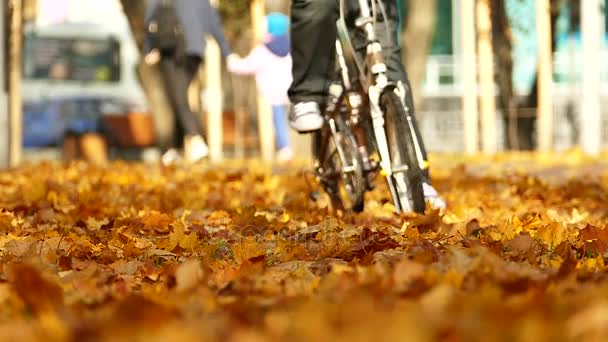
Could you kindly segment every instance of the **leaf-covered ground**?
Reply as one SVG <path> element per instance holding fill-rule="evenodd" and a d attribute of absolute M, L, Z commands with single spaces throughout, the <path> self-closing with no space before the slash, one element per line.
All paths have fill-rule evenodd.
<path fill-rule="evenodd" d="M 402 341 L 513 341 L 592 339 L 603 340 L 608 334 L 608 282 L 606 270 L 608 251 L 608 166 L 603 162 L 586 160 L 577 153 L 558 155 L 508 155 L 495 158 L 435 158 L 435 182 L 450 204 L 445 214 L 430 210 L 426 216 L 395 216 L 382 182 L 368 197 L 366 213 L 356 215 L 331 212 L 324 197 L 317 204 L 308 199 L 307 176 L 301 167 L 273 170 L 245 164 L 238 165 L 165 168 L 117 162 L 108 166 L 38 164 L 0 173 L 0 340 L 88 341 L 105 340 L 195 341 L 206 340 L 237 341 L 285 340 Z"/>

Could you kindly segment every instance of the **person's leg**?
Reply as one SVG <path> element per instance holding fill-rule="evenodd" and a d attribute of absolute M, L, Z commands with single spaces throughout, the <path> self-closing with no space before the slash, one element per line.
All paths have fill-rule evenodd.
<path fill-rule="evenodd" d="M 293 82 L 288 92 L 292 103 L 306 102 L 313 101 L 321 104 L 324 99 L 326 90 L 335 65 L 334 61 L 336 33 L 336 21 L 338 16 L 336 0 L 293 0 L 291 7 L 291 53 L 293 61 Z"/>
<path fill-rule="evenodd" d="M 159 63 L 161 76 L 163 83 L 163 87 L 165 91 L 174 116 L 173 117 L 173 124 L 174 128 L 171 141 L 170 146 L 161 146 L 163 153 L 180 147 L 183 139 L 183 129 L 180 121 L 177 117 L 177 112 L 176 108 L 174 92 L 172 91 L 173 87 L 173 75 L 175 71 L 175 65 L 171 56 L 169 55 L 163 55 Z"/>
<path fill-rule="evenodd" d="M 202 133 L 201 121 L 198 115 L 191 110 L 188 99 L 189 87 L 197 71 L 201 58 L 189 56 L 182 60 L 174 60 L 175 66 L 175 72 L 173 76 L 174 82 L 173 86 L 173 91 L 176 103 L 177 115 L 181 123 L 184 130 L 184 134 L 187 136 L 201 135 Z"/>
<path fill-rule="evenodd" d="M 196 73 L 201 61 L 199 57 L 189 56 L 185 58 L 170 54 L 167 58 L 163 58 L 161 66 L 168 94 L 174 109 L 176 120 L 181 127 L 183 132 L 183 137 L 185 157 L 189 161 L 195 161 L 205 157 L 208 153 L 208 148 L 202 137 L 202 132 L 201 123 L 198 115 L 191 110 L 188 99 L 188 91 L 190 84 Z"/>
<path fill-rule="evenodd" d="M 175 59 L 173 56 L 163 57 L 161 64 L 161 69 L 167 92 L 173 108 L 176 118 L 181 126 L 185 135 L 197 135 L 201 133 L 200 123 L 196 115 L 191 110 L 188 101 L 188 89 L 193 76 L 184 63 Z"/>
<path fill-rule="evenodd" d="M 287 107 L 283 105 L 274 105 L 272 107 L 276 138 L 277 150 L 281 150 L 290 146 L 288 127 L 286 117 Z"/>
<path fill-rule="evenodd" d="M 182 63 L 181 67 L 184 71 L 187 82 L 185 83 L 186 87 L 183 91 L 183 103 L 187 111 L 183 111 L 183 113 L 187 113 L 190 127 L 187 128 L 187 133 L 184 142 L 184 155 L 187 162 L 196 162 L 208 156 L 209 150 L 202 134 L 202 124 L 199 115 L 191 110 L 188 98 L 188 90 L 192 81 L 197 75 L 202 60 L 199 56 L 190 55 L 184 57 L 181 59 Z"/>
<path fill-rule="evenodd" d="M 174 139 L 174 146 L 172 147 L 179 149 L 183 148 L 183 141 L 185 137 L 185 134 L 184 129 L 180 120 L 176 116 L 174 120 L 174 136 L 173 141 Z"/>

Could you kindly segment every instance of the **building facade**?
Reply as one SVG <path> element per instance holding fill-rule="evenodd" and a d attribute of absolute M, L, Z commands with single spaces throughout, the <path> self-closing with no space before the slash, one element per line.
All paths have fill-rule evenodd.
<path fill-rule="evenodd" d="M 430 151 L 449 152 L 459 152 L 464 150 L 463 127 L 461 104 L 462 93 L 461 74 L 467 70 L 462 70 L 460 60 L 461 53 L 460 38 L 461 17 L 460 12 L 460 0 L 438 0 L 438 15 L 437 26 L 431 53 L 427 63 L 426 78 L 422 89 L 424 102 L 419 111 L 419 120 Z M 570 28 L 570 9 L 566 6 L 561 10 L 556 27 L 556 49 L 554 57 L 554 140 L 556 149 L 566 149 L 576 144 L 577 119 L 579 115 L 582 66 L 582 50 L 580 28 Z M 514 47 L 513 53 L 514 63 L 514 72 L 513 79 L 516 93 L 521 97 L 528 95 L 535 79 L 537 59 L 536 14 L 536 0 L 508 0 L 507 9 L 511 22 Z M 605 142 L 608 146 L 608 63 L 600 71 L 602 76 L 603 118 L 602 130 Z M 604 45 L 599 47 L 604 60 L 608 60 L 608 22 L 604 19 Z M 499 146 L 504 147 L 502 120 L 497 121 Z M 608 16 L 608 6 L 603 6 L 604 18 Z"/>

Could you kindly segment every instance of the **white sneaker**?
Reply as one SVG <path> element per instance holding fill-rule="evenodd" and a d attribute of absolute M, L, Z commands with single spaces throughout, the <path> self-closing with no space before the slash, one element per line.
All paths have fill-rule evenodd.
<path fill-rule="evenodd" d="M 446 207 L 446 203 L 441 197 L 434 187 L 430 184 L 424 181 L 423 186 L 423 191 L 425 199 L 430 203 L 433 208 L 438 209 L 445 209 Z"/>
<path fill-rule="evenodd" d="M 185 138 L 184 147 L 184 153 L 186 161 L 190 163 L 195 163 L 208 156 L 209 154 L 209 150 L 207 145 L 202 136 L 198 135 L 193 135 Z"/>
<path fill-rule="evenodd" d="M 180 153 L 179 153 L 177 149 L 173 148 L 171 148 L 166 152 L 162 155 L 161 160 L 162 164 L 166 166 L 168 166 L 176 163 L 180 161 L 181 159 Z"/>
<path fill-rule="evenodd" d="M 277 162 L 281 163 L 285 163 L 291 161 L 294 157 L 294 152 L 292 148 L 290 147 L 285 147 L 279 150 L 278 150 L 276 154 L 276 158 Z"/>
<path fill-rule="evenodd" d="M 311 132 L 322 128 L 324 121 L 319 106 L 316 102 L 301 102 L 294 104 L 290 112 L 289 119 L 289 125 L 298 132 L 303 133 Z"/>

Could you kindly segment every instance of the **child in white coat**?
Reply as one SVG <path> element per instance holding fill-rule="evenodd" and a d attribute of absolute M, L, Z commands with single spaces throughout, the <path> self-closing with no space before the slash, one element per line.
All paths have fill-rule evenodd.
<path fill-rule="evenodd" d="M 228 70 L 236 74 L 247 75 L 255 75 L 258 88 L 262 95 L 272 105 L 273 119 L 276 133 L 277 155 L 277 161 L 289 161 L 295 156 L 289 140 L 289 130 L 287 122 L 287 110 L 289 102 L 287 92 L 292 81 L 292 62 L 290 54 L 289 31 L 289 19 L 286 15 L 279 13 L 272 13 L 266 16 L 267 30 L 268 34 L 264 43 L 257 45 L 248 56 L 241 58 L 231 55 L 228 59 Z"/>

